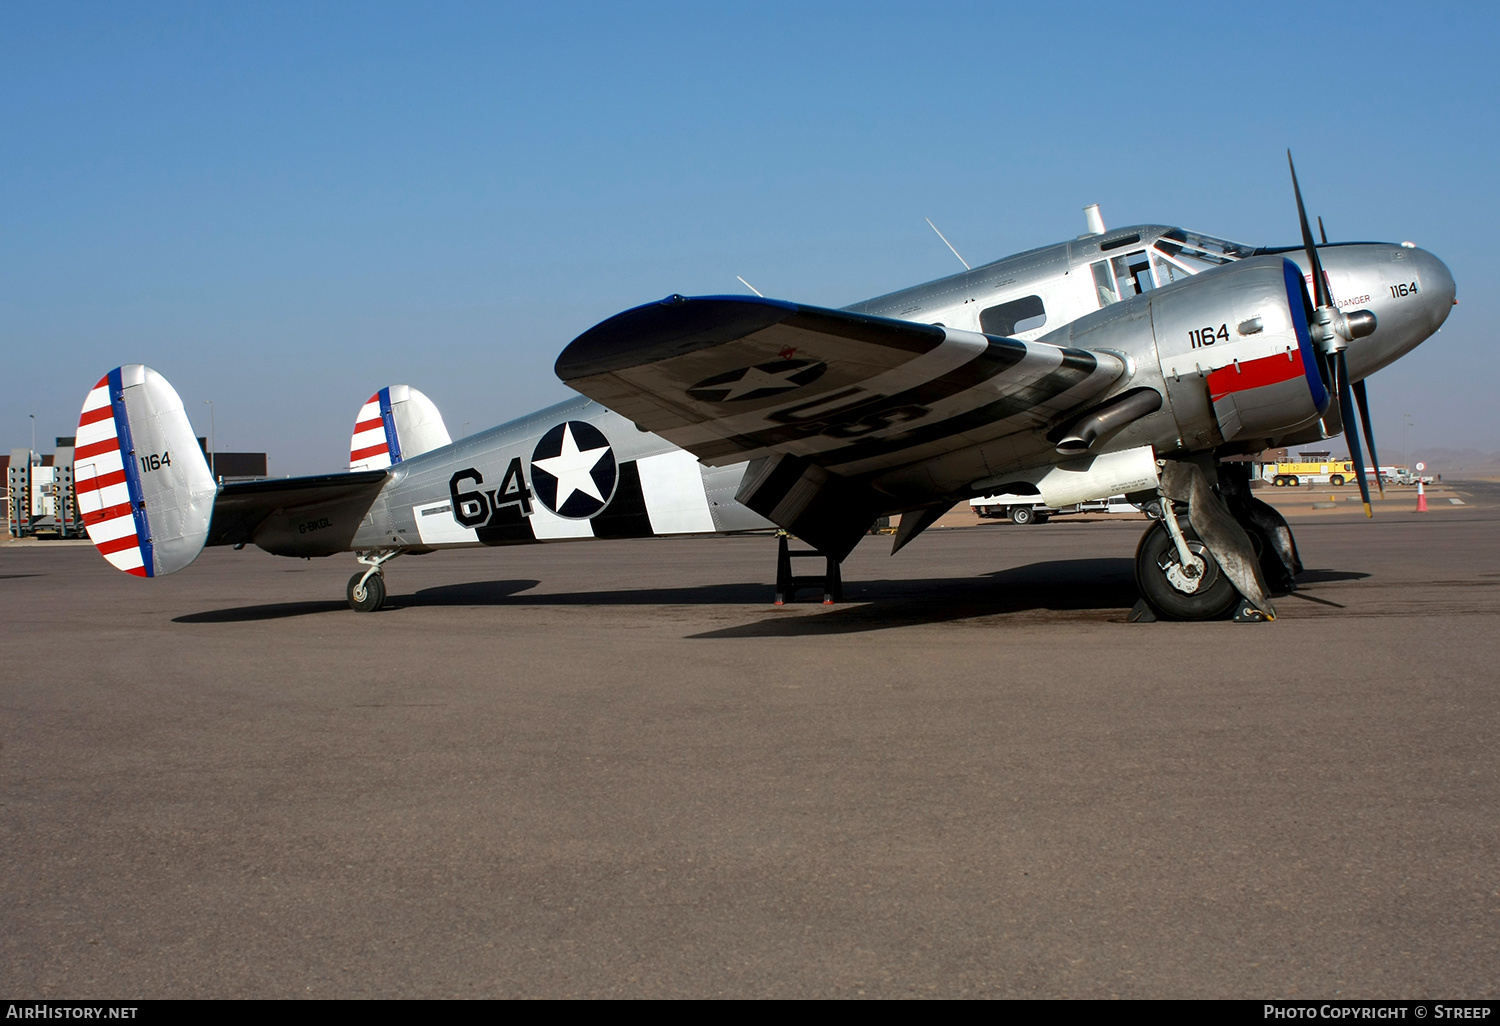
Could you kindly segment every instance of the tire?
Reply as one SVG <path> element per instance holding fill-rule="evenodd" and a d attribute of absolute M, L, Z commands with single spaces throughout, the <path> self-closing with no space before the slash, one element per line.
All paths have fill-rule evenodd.
<path fill-rule="evenodd" d="M 1335 487 L 1340 487 L 1344 485 L 1345 481 L 1344 477 L 1341 475 L 1333 475 L 1330 479 L 1330 484 Z"/>
<path fill-rule="evenodd" d="M 1175 569 L 1177 580 L 1192 580 L 1181 574 L 1181 563 L 1174 540 L 1164 524 L 1157 521 L 1146 531 L 1138 546 L 1135 563 L 1136 580 L 1143 599 L 1160 618 L 1193 621 L 1220 619 L 1232 612 L 1239 599 L 1238 592 L 1189 526 L 1182 528 L 1190 550 L 1205 563 L 1194 592 L 1184 592 L 1168 574 Z"/>
<path fill-rule="evenodd" d="M 1274 487 L 1286 487 L 1286 477 L 1278 475 L 1272 481 Z"/>
<path fill-rule="evenodd" d="M 1021 506 L 1011 507 L 1009 512 L 1009 516 L 1012 522 L 1018 525 L 1024 526 L 1032 523 L 1035 518 L 1032 508 Z"/>
<path fill-rule="evenodd" d="M 382 607 L 386 597 L 386 590 L 383 580 L 383 575 L 379 573 L 372 574 L 361 586 L 361 581 L 365 575 L 363 570 L 352 575 L 347 585 L 346 594 L 349 605 L 355 612 L 374 612 Z"/>
<path fill-rule="evenodd" d="M 1294 475 L 1287 478 L 1287 486 L 1296 487 L 1300 486 L 1300 479 Z"/>

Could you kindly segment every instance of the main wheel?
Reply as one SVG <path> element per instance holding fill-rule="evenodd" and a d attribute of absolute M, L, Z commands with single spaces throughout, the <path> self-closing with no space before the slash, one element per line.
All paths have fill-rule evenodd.
<path fill-rule="evenodd" d="M 1034 514 L 1031 508 L 1024 506 L 1018 506 L 1010 508 L 1010 518 L 1012 522 L 1018 525 L 1027 525 L 1032 523 L 1034 518 Z"/>
<path fill-rule="evenodd" d="M 380 609 L 386 597 L 386 590 L 382 575 L 378 572 L 370 575 L 366 580 L 364 570 L 353 575 L 348 582 L 347 597 L 350 607 L 357 612 L 372 612 Z"/>
<path fill-rule="evenodd" d="M 1146 531 L 1138 546 L 1135 565 L 1136 577 L 1143 599 L 1160 617 L 1181 620 L 1208 620 L 1223 617 L 1233 609 L 1239 598 L 1237 591 L 1190 527 L 1182 527 L 1188 549 L 1202 566 L 1184 566 L 1170 532 L 1163 523 L 1157 522 Z"/>

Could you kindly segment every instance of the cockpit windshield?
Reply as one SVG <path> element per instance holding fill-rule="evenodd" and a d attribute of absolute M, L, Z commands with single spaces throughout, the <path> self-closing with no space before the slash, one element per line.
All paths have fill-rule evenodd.
<path fill-rule="evenodd" d="M 1161 285 L 1253 255 L 1253 247 L 1179 229 L 1171 229 L 1164 233 L 1152 246 L 1152 255 Z"/>
<path fill-rule="evenodd" d="M 1101 258 L 1091 263 L 1093 285 L 1101 308 L 1153 289 L 1183 280 L 1201 272 L 1251 256 L 1255 253 L 1253 247 L 1174 228 L 1164 232 L 1148 246 L 1118 252 L 1121 247 L 1131 244 L 1140 245 L 1141 236 L 1136 234 L 1100 244 Z"/>

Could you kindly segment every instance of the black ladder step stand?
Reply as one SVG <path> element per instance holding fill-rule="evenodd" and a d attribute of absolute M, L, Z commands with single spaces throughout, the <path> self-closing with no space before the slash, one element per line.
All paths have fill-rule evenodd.
<path fill-rule="evenodd" d="M 842 588 L 839 561 L 816 549 L 794 551 L 789 548 L 788 537 L 785 532 L 779 532 L 775 605 L 780 606 L 793 601 L 797 590 L 810 588 L 821 589 L 823 593 L 823 604 L 827 605 L 842 601 Z M 792 572 L 792 558 L 822 557 L 826 562 L 824 575 L 795 576 Z"/>

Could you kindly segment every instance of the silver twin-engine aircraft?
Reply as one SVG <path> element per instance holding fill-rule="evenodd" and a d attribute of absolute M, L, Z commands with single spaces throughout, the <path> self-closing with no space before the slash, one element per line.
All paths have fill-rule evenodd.
<path fill-rule="evenodd" d="M 430 399 L 407 385 L 382 389 L 357 414 L 348 473 L 221 484 L 213 479 L 176 391 L 161 375 L 139 364 L 111 370 L 86 397 L 74 455 L 77 496 L 91 539 L 116 568 L 146 578 L 186 568 L 205 545 L 255 545 L 277 555 L 311 557 L 353 551 L 361 565 L 346 589 L 354 610 L 375 611 L 385 602 L 384 567 L 394 557 L 452 547 L 783 528 L 829 559 L 830 576 L 878 518 L 901 513 L 895 552 L 961 500 L 996 492 L 1034 494 L 1053 507 L 1121 492 L 1163 508 L 1136 550 L 1142 617 L 1270 619 L 1272 594 L 1291 587 L 1301 564 L 1287 522 L 1249 492 L 1248 467 L 1227 457 L 1339 435 L 1358 407 L 1374 459 L 1362 380 L 1437 332 L 1455 302 L 1455 283 L 1441 260 L 1409 243 L 1315 243 L 1297 190 L 1302 245 L 1261 249 L 1157 224 L 1107 231 L 1091 207 L 1090 234 L 835 311 L 752 296 L 672 297 L 617 314 L 580 335 L 558 356 L 556 372 L 580 397 L 454 442 Z M 1367 489 L 1358 435 L 1348 432 L 1362 490 Z"/>

